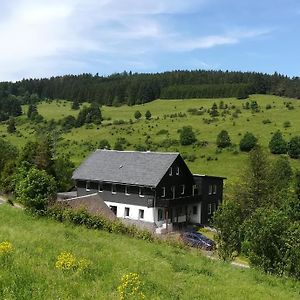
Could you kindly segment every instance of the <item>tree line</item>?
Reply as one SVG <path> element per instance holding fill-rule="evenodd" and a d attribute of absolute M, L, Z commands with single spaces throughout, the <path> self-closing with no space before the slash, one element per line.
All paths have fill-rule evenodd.
<path fill-rule="evenodd" d="M 205 98 L 235 97 L 240 98 L 245 98 L 250 94 L 271 94 L 296 98 L 300 98 L 300 80 L 297 76 L 292 78 L 276 73 L 271 75 L 262 73 L 250 72 L 208 71 L 203 70 L 185 71 L 176 70 L 169 72 L 151 74 L 126 72 L 113 74 L 108 76 L 103 76 L 88 74 L 59 76 L 55 77 L 39 79 L 24 79 L 15 83 L 9 82 L 4 82 L 0 83 L 0 112 L 6 110 L 11 116 L 12 114 L 7 107 L 8 105 L 7 101 L 8 97 L 14 97 L 22 104 L 34 103 L 40 99 L 64 99 L 71 100 L 75 102 L 95 102 L 99 104 L 114 105 L 129 104 L 127 105 L 142 104 L 160 98 L 168 99 Z"/>

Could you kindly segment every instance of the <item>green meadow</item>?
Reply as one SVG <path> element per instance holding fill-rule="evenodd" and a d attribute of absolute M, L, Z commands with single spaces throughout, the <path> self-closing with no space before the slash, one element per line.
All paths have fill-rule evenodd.
<path fill-rule="evenodd" d="M 222 262 L 208 259 L 204 257 L 196 251 L 181 249 L 155 242 L 151 243 L 121 235 L 77 227 L 60 223 L 44 218 L 38 218 L 27 214 L 22 210 L 5 205 L 0 205 L 0 242 L 9 241 L 13 246 L 13 251 L 7 260 L 0 256 L 0 299 L 120 299 L 117 289 L 120 284 L 120 278 L 125 274 L 132 272 L 139 274 L 142 283 L 141 287 L 146 299 L 185 299 L 189 300 L 194 299 L 300 299 L 300 286 L 299 281 L 267 275 L 253 269 L 241 269 Z M 70 252 L 78 258 L 84 258 L 89 262 L 89 266 L 82 272 L 69 270 L 65 271 L 55 268 L 58 255 L 65 251 Z"/>
<path fill-rule="evenodd" d="M 238 144 L 243 135 L 248 131 L 256 135 L 260 144 L 267 149 L 270 138 L 275 131 L 281 130 L 287 140 L 296 135 L 300 135 L 300 100 L 285 98 L 268 95 L 251 95 L 248 99 L 240 100 L 234 98 L 218 99 L 166 100 L 157 100 L 143 105 L 112 107 L 103 106 L 101 109 L 104 120 L 101 125 L 84 126 L 80 128 L 75 128 L 61 135 L 57 142 L 57 151 L 68 154 L 77 166 L 91 151 L 97 148 L 100 140 L 107 139 L 112 148 L 118 138 L 126 138 L 125 150 L 134 150 L 137 145 L 144 145 L 148 142 L 153 145 L 155 151 L 178 151 L 186 158 L 186 162 L 194 173 L 214 175 L 227 177 L 227 184 L 234 184 L 244 165 L 248 154 L 239 152 Z M 0 125 L 0 135 L 20 147 L 24 145 L 26 141 L 34 137 L 38 125 L 31 124 L 24 114 L 16 120 L 18 133 L 12 134 L 7 133 L 5 124 Z M 43 102 L 38 105 L 38 111 L 48 121 L 53 120 L 58 121 L 69 115 L 77 116 L 78 111 L 71 110 L 71 102 L 61 101 Z M 198 140 L 206 143 L 195 146 L 182 146 L 178 144 L 179 136 L 178 130 L 184 126 L 193 126 Z M 218 106 L 222 100 L 228 107 L 228 113 L 224 116 L 219 116 L 212 122 L 207 122 L 211 117 L 207 111 L 201 115 L 194 115 L 188 112 L 189 109 L 210 109 L 214 101 Z M 228 131 L 233 145 L 230 149 L 217 150 L 216 139 L 219 132 L 224 129 Z M 243 108 L 247 101 L 250 102 L 256 100 L 260 108 L 260 112 L 254 112 Z M 134 118 L 134 113 L 137 109 L 144 115 L 137 122 Z M 294 168 L 300 168 L 300 160 L 289 160 Z M 149 109 L 152 115 L 152 120 L 146 120 L 144 114 Z M 284 127 L 284 123 L 290 121 L 290 127 Z M 241 111 L 235 116 L 231 115 L 237 110 Z M 158 134 L 162 129 L 167 130 L 162 134 Z M 167 140 L 174 142 L 168 146 Z M 293 109 L 286 107 L 288 102 Z M 26 114 L 27 107 L 25 105 L 23 109 Z M 277 157 L 271 154 L 272 159 Z M 266 109 L 267 104 L 270 109 Z M 217 110 L 222 113 L 222 109 Z"/>

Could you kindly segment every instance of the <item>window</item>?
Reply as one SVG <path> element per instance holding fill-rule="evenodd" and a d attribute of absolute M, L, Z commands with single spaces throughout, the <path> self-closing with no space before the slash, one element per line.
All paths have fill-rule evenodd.
<path fill-rule="evenodd" d="M 86 183 L 86 191 L 90 191 L 91 188 L 90 183 L 88 180 Z"/>
<path fill-rule="evenodd" d="M 209 185 L 209 189 L 208 194 L 211 195 L 212 193 L 212 185 Z"/>
<path fill-rule="evenodd" d="M 170 167 L 169 170 L 169 176 L 172 176 L 172 167 Z"/>
<path fill-rule="evenodd" d="M 179 175 L 180 173 L 180 169 L 177 165 L 176 171 L 176 175 Z"/>
<path fill-rule="evenodd" d="M 125 207 L 124 217 L 125 215 L 125 217 L 129 217 L 130 209 L 129 207 Z"/>
<path fill-rule="evenodd" d="M 162 221 L 163 219 L 163 210 L 162 209 L 158 209 L 158 221 Z"/>
<path fill-rule="evenodd" d="M 193 185 L 192 190 L 193 196 L 197 195 L 198 193 L 197 185 Z"/>
<path fill-rule="evenodd" d="M 217 192 L 217 185 L 214 184 L 213 187 L 213 194 L 216 194 Z"/>
<path fill-rule="evenodd" d="M 99 181 L 98 186 L 98 190 L 99 192 L 103 192 L 103 183 L 100 183 Z"/>
<path fill-rule="evenodd" d="M 166 188 L 164 187 L 162 187 L 162 190 L 161 197 L 165 197 L 166 193 Z"/>
<path fill-rule="evenodd" d="M 175 186 L 172 186 L 171 191 L 172 189 L 172 196 L 174 200 L 176 196 L 176 191 Z"/>
<path fill-rule="evenodd" d="M 185 191 L 185 185 L 181 185 L 181 195 L 184 195 Z"/>
<path fill-rule="evenodd" d="M 117 206 L 110 206 L 110 208 L 115 215 L 117 215 Z"/>
<path fill-rule="evenodd" d="M 208 214 L 210 215 L 212 212 L 212 205 L 210 204 L 208 204 Z"/>
<path fill-rule="evenodd" d="M 116 185 L 114 184 L 112 184 L 112 190 L 111 188 L 112 194 L 116 194 Z"/>
<path fill-rule="evenodd" d="M 139 209 L 139 219 L 144 219 L 144 210 L 143 209 Z"/>
<path fill-rule="evenodd" d="M 130 195 L 129 191 L 129 187 L 127 186 L 125 186 L 125 195 Z"/>
<path fill-rule="evenodd" d="M 197 215 L 198 209 L 198 207 L 197 206 L 193 206 L 193 215 Z"/>
<path fill-rule="evenodd" d="M 144 197 L 144 192 L 142 187 L 139 187 L 139 195 L 140 197 Z"/>

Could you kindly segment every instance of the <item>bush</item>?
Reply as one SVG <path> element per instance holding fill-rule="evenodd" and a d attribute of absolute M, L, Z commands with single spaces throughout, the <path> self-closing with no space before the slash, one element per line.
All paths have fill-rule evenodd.
<path fill-rule="evenodd" d="M 111 149 L 111 146 L 109 142 L 107 141 L 109 140 L 103 139 L 99 141 L 99 149 Z"/>
<path fill-rule="evenodd" d="M 281 132 L 279 131 L 277 131 L 272 137 L 269 143 L 269 148 L 271 152 L 271 153 L 276 154 L 285 154 L 287 151 L 287 143 L 284 139 Z"/>
<path fill-rule="evenodd" d="M 15 191 L 16 195 L 16 199 L 26 207 L 30 209 L 39 210 L 44 210 L 48 205 L 51 200 L 53 200 L 56 194 L 56 183 L 53 177 L 49 175 L 43 170 L 39 170 L 35 168 L 31 168 L 25 176 L 25 177 L 16 183 L 16 189 Z"/>
<path fill-rule="evenodd" d="M 145 118 L 148 120 L 150 120 L 152 115 L 150 111 L 148 109 L 145 114 Z"/>
<path fill-rule="evenodd" d="M 181 145 L 190 145 L 196 142 L 196 140 L 197 140 L 194 132 L 191 126 L 184 126 L 180 131 L 180 141 Z"/>
<path fill-rule="evenodd" d="M 135 119 L 137 119 L 137 120 L 141 118 L 142 115 L 140 111 L 136 111 L 134 114 Z"/>
<path fill-rule="evenodd" d="M 257 138 L 251 133 L 247 132 L 243 137 L 240 142 L 239 145 L 241 151 L 248 152 L 250 151 L 256 146 L 257 142 Z"/>
<path fill-rule="evenodd" d="M 230 146 L 231 145 L 231 141 L 228 133 L 226 130 L 222 130 L 218 135 L 217 137 L 217 141 L 216 142 L 218 147 L 221 148 L 225 148 Z"/>
<path fill-rule="evenodd" d="M 291 122 L 289 121 L 285 121 L 283 124 L 284 129 L 285 128 L 287 128 L 291 127 Z"/>
<path fill-rule="evenodd" d="M 288 144 L 287 149 L 288 155 L 292 158 L 296 159 L 300 158 L 300 136 L 296 136 L 292 138 Z"/>

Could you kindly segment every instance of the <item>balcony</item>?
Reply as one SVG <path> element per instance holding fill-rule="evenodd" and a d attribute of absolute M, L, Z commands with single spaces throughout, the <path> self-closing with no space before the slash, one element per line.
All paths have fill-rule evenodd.
<path fill-rule="evenodd" d="M 191 196 L 179 197 L 174 199 L 158 197 L 155 201 L 155 206 L 158 207 L 166 207 L 164 208 L 180 206 L 189 204 L 194 203 L 200 202 L 202 200 L 202 196 L 200 195 L 194 195 L 196 196 Z"/>

